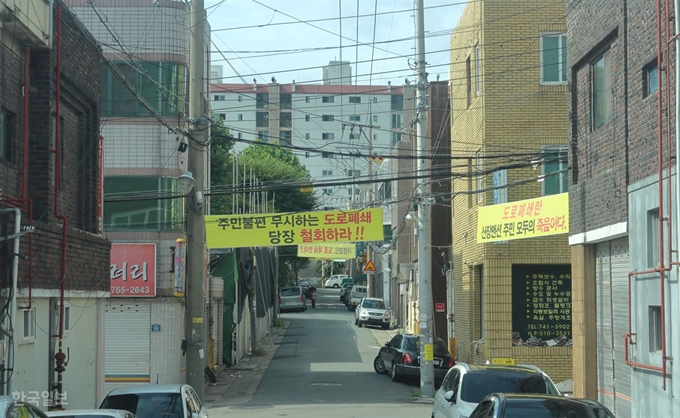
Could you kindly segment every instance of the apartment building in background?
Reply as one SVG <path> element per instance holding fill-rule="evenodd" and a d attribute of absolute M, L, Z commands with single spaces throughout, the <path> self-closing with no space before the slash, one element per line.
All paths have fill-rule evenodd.
<path fill-rule="evenodd" d="M 101 44 L 105 56 L 115 65 L 116 71 L 104 63 L 102 69 L 100 110 L 104 148 L 104 196 L 103 225 L 106 237 L 112 242 L 111 259 L 111 296 L 106 305 L 106 389 L 143 383 L 179 383 L 185 381 L 185 358 L 181 345 L 185 337 L 184 272 L 186 237 L 184 229 L 184 199 L 165 199 L 161 197 L 178 193 L 177 178 L 187 171 L 187 155 L 195 148 L 187 144 L 188 139 L 158 122 L 158 115 L 172 125 L 187 130 L 190 27 L 190 5 L 183 2 L 162 0 L 155 2 L 128 0 L 122 2 L 94 3 L 83 0 L 68 0 L 78 16 Z M 152 114 L 118 78 L 119 72 L 153 109 L 156 115 Z M 209 184 L 209 152 L 205 152 L 205 184 Z M 206 364 L 214 363 L 214 349 L 206 347 Z M 203 78 L 210 78 L 209 53 Z M 215 321 L 204 321 L 219 327 L 222 315 L 216 315 Z M 212 283 L 205 277 L 206 295 Z M 205 36 L 209 45 L 209 26 Z M 206 338 L 213 330 L 206 330 Z"/>
<path fill-rule="evenodd" d="M 676 51 L 672 43 L 668 56 L 665 50 L 666 40 L 676 34 L 665 30 L 667 22 L 673 27 L 677 12 L 661 3 L 661 15 L 657 15 L 657 3 L 635 0 L 623 3 L 611 0 L 597 4 L 570 1 L 566 2 L 569 49 L 568 61 L 570 86 L 569 103 L 572 120 L 570 126 L 570 229 L 569 242 L 572 247 L 574 299 L 574 395 L 596 399 L 608 406 L 617 417 L 659 416 L 678 417 L 680 408 L 679 388 L 671 382 L 679 371 L 673 359 L 680 340 L 675 330 L 678 323 L 678 275 L 671 263 L 677 263 L 678 236 L 676 134 Z M 657 41 L 657 29 L 661 32 L 661 46 Z"/>
<path fill-rule="evenodd" d="M 558 383 L 572 379 L 571 314 L 571 254 L 566 234 L 478 243 L 477 237 L 478 222 L 488 222 L 479 215 L 484 207 L 568 193 L 567 175 L 568 111 L 567 101 L 565 4 L 561 1 L 547 0 L 528 3 L 489 0 L 468 4 L 458 24 L 451 37 L 451 150 L 454 179 L 451 191 L 453 308 L 457 354 L 460 361 L 480 364 L 497 359 L 504 361 L 533 364 L 543 369 Z"/>
<path fill-rule="evenodd" d="M 214 117 L 222 119 L 236 140 L 234 150 L 238 153 L 254 141 L 275 142 L 291 148 L 310 173 L 315 189 L 324 208 L 331 209 L 346 209 L 371 202 L 371 185 L 323 186 L 323 182 L 353 179 L 357 181 L 368 180 L 368 165 L 372 164 L 373 178 L 387 178 L 386 168 L 370 159 L 369 155 L 388 156 L 393 143 L 400 142 L 408 121 L 404 117 L 405 109 L 412 107 L 413 103 L 404 101 L 404 88 L 400 86 L 336 85 L 302 84 L 280 84 L 274 82 L 267 84 L 211 84 L 210 99 Z"/>
<path fill-rule="evenodd" d="M 100 70 L 100 54 L 96 44 L 77 18 L 61 0 L 51 2 L 0 2 L 0 164 L 0 228 L 3 240 L 0 244 L 0 264 L 3 293 L 17 302 L 1 312 L 3 327 L 12 331 L 12 338 L 3 335 L 1 343 L 3 369 L 0 388 L 3 395 L 24 394 L 24 399 L 46 412 L 54 403 L 58 379 L 57 367 L 62 368 L 61 404 L 69 408 L 95 408 L 104 389 L 103 365 L 105 345 L 102 324 L 104 320 L 105 302 L 109 294 L 108 278 L 110 245 L 103 235 L 100 226 L 100 185 L 101 162 L 100 121 L 98 113 Z M 58 364 L 55 360 L 59 340 L 67 364 Z M 18 415 L 17 410 L 7 410 L 8 415 Z M 17 288 L 7 293 L 16 279 Z M 63 329 L 59 324 L 63 309 Z M 63 281 L 63 300 L 60 290 Z"/>

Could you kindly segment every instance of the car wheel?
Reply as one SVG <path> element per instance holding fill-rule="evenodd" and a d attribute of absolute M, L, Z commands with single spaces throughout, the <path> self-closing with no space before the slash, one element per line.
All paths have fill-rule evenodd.
<path fill-rule="evenodd" d="M 373 365 L 374 365 L 374 370 L 379 374 L 387 374 L 388 372 L 386 368 L 382 359 L 378 356 L 375 357 Z"/>
<path fill-rule="evenodd" d="M 400 381 L 400 377 L 397 372 L 396 368 L 396 364 L 392 364 L 391 372 L 390 375 L 393 382 L 398 382 Z"/>
<path fill-rule="evenodd" d="M 384 330 L 388 330 L 389 328 L 389 324 L 384 324 L 383 326 L 382 324 L 382 329 Z"/>
<path fill-rule="evenodd" d="M 355 318 L 355 325 L 359 326 L 358 325 L 358 318 Z"/>
<path fill-rule="evenodd" d="M 362 325 L 364 325 L 362 321 L 358 321 L 358 327 L 360 328 L 364 326 Z"/>
<path fill-rule="evenodd" d="M 333 287 L 334 288 L 336 289 L 340 287 L 339 286 L 338 284 L 334 284 Z"/>

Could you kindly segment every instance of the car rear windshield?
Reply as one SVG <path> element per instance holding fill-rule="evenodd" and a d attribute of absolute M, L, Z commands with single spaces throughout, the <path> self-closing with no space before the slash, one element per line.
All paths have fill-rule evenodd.
<path fill-rule="evenodd" d="M 285 288 L 280 290 L 281 294 L 282 297 L 291 296 L 299 296 L 300 294 L 300 289 L 298 288 Z"/>
<path fill-rule="evenodd" d="M 158 417 L 169 418 L 183 418 L 183 406 L 181 397 L 179 393 L 144 393 L 142 394 L 131 394 L 111 395 L 107 397 L 101 405 L 100 409 L 111 409 L 126 410 L 134 414 L 139 418 L 154 418 Z"/>
<path fill-rule="evenodd" d="M 418 352 L 420 348 L 419 347 L 420 337 L 412 337 L 406 339 L 404 348 L 409 351 L 413 351 Z M 443 340 L 436 338 L 433 341 L 434 348 L 434 352 L 438 354 L 444 354 L 444 353 L 448 354 L 448 349 L 446 345 Z"/>
<path fill-rule="evenodd" d="M 545 380 L 542 374 L 519 371 L 503 371 L 481 370 L 483 371 L 468 372 L 462 381 L 461 398 L 464 402 L 475 403 L 479 403 L 483 398 L 492 393 L 532 393 L 547 394 L 547 388 Z"/>
<path fill-rule="evenodd" d="M 505 418 L 522 418 L 526 417 L 539 418 L 560 418 L 564 417 L 575 418 L 614 418 L 605 408 L 587 406 L 573 402 L 557 400 L 517 399 L 513 399 L 507 401 L 505 412 Z"/>

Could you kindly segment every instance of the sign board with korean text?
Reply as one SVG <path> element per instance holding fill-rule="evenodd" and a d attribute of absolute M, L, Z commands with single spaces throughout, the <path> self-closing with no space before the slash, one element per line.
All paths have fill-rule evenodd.
<path fill-rule="evenodd" d="M 436 309 L 434 310 L 437 312 L 445 312 L 445 304 L 443 303 L 436 303 L 435 306 Z"/>
<path fill-rule="evenodd" d="M 376 272 L 376 267 L 373 261 L 369 259 L 363 269 L 364 272 Z"/>
<path fill-rule="evenodd" d="M 186 240 L 182 239 L 177 239 L 175 244 L 174 257 L 174 272 L 175 276 L 174 291 L 174 296 L 179 297 L 183 297 L 185 293 L 185 282 L 186 250 Z"/>
<path fill-rule="evenodd" d="M 477 243 L 512 240 L 569 233 L 569 207 L 568 192 L 545 197 L 502 204 L 480 207 L 478 213 Z"/>
<path fill-rule="evenodd" d="M 110 293 L 111 297 L 154 297 L 156 294 L 156 244 L 150 243 L 112 243 L 111 248 L 110 277 Z"/>
<path fill-rule="evenodd" d="M 532 337 L 545 341 L 564 336 L 570 341 L 572 337 L 571 293 L 572 289 L 571 274 L 571 265 L 529 264 L 513 264 L 512 269 L 512 321 L 513 341 L 515 345 L 521 344 L 521 340 L 527 340 Z"/>
<path fill-rule="evenodd" d="M 294 245 L 375 241 L 383 241 L 383 208 L 368 208 L 361 210 L 304 212 L 294 213 L 233 215 L 213 215 L 205 216 L 206 241 L 208 249 L 280 246 Z"/>
<path fill-rule="evenodd" d="M 354 257 L 355 250 L 355 244 L 304 244 L 302 245 L 298 245 L 298 257 L 302 257 L 315 259 L 346 260 Z"/>

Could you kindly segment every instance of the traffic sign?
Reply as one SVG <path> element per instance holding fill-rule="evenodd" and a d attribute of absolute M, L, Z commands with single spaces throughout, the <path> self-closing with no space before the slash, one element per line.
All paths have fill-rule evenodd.
<path fill-rule="evenodd" d="M 375 265 L 372 260 L 368 260 L 368 261 L 364 267 L 364 272 L 376 272 L 376 268 Z"/>
<path fill-rule="evenodd" d="M 436 312 L 445 312 L 445 304 L 443 303 L 436 303 Z"/>

